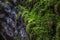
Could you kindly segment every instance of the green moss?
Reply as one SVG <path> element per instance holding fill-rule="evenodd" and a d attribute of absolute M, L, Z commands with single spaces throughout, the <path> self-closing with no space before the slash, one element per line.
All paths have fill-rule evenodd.
<path fill-rule="evenodd" d="M 60 23 L 57 22 L 60 22 L 60 17 L 59 14 L 57 14 L 60 9 L 58 8 L 60 4 L 60 0 L 37 0 L 37 2 L 34 5 L 33 2 L 35 2 L 36 0 L 34 0 L 32 1 L 32 0 L 29 0 L 31 4 L 31 5 L 27 7 L 25 7 L 24 6 L 20 8 L 23 10 L 22 13 L 27 24 L 27 27 L 26 28 L 31 37 L 31 40 L 50 40 L 51 39 L 51 40 L 59 40 L 60 37 L 59 37 L 59 35 L 58 35 L 58 38 L 57 38 L 57 34 L 59 34 L 59 32 L 57 32 L 58 29 L 57 28 L 59 28 L 60 27 Z M 51 31 L 51 24 L 54 21 L 56 25 L 56 34 L 54 35 L 54 37 L 52 35 L 50 35 L 52 33 L 50 32 Z M 31 10 L 29 7 L 31 7 L 31 5 L 33 6 Z M 58 11 L 55 10 L 57 9 Z M 53 38 L 51 38 L 52 36 Z M 27 4 L 28 5 L 28 4 Z M 33 4 L 33 5 L 32 4 Z M 60 30 L 60 29 L 59 29 Z M 54 30 L 55 31 L 55 30 Z M 35 38 L 35 39 L 34 38 Z"/>

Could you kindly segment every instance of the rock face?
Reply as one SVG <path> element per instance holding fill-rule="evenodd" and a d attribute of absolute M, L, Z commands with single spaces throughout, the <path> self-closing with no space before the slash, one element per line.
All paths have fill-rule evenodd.
<path fill-rule="evenodd" d="M 29 40 L 29 37 L 27 32 L 26 31 L 26 22 L 25 24 L 24 19 L 22 15 L 21 14 L 17 20 L 16 17 L 17 19 L 17 14 L 18 14 L 16 10 L 17 9 L 13 9 L 18 5 L 12 5 L 14 4 L 16 0 L 14 2 L 12 1 L 4 0 L 6 1 L 2 0 L 4 1 L 0 0 L 0 40 Z M 9 6 L 8 4 L 4 4 L 4 2 L 7 2 L 5 1 L 9 2 Z M 17 39 L 17 37 L 18 37 L 18 38 Z"/>

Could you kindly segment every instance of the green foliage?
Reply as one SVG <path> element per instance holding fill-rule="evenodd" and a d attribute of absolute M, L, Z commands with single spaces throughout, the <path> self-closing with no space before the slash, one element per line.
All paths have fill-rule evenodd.
<path fill-rule="evenodd" d="M 60 36 L 59 33 L 60 31 L 59 31 L 60 30 L 60 17 L 58 13 L 59 13 L 59 5 L 60 5 L 60 1 L 59 0 L 37 0 L 37 2 L 34 4 L 32 2 L 35 2 L 36 0 L 28 0 L 24 2 L 28 2 L 28 3 L 31 3 L 31 5 L 33 4 L 33 6 L 32 9 L 30 9 L 31 6 L 25 7 L 25 6 L 20 6 L 20 9 L 24 10 L 21 12 L 23 15 L 26 22 L 27 23 L 27 27 L 26 28 L 27 31 L 30 34 L 30 38 L 31 40 L 60 40 L 60 37 L 59 37 Z M 52 35 L 50 35 L 52 33 L 50 32 L 52 29 L 51 29 L 52 22 L 54 21 L 56 25 L 56 34 L 52 37 Z M 29 4 L 26 4 L 29 5 Z M 55 30 L 54 30 L 55 31 Z M 52 37 L 52 38 L 51 37 Z"/>

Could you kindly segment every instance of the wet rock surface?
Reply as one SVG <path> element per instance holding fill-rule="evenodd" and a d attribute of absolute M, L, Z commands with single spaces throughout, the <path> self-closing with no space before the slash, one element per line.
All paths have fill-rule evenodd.
<path fill-rule="evenodd" d="M 15 1 L 8 1 L 8 0 L 5 0 L 8 1 L 10 3 L 10 5 L 7 5 L 7 4 L 0 4 L 0 40 L 29 40 L 29 36 L 28 36 L 28 33 L 26 32 L 26 23 L 24 22 L 24 19 L 22 15 L 19 16 L 19 18 L 16 20 L 17 17 L 16 17 L 18 13 L 17 12 L 16 9 L 14 10 L 14 9 L 17 5 L 15 5 L 16 0 Z M 2 0 L 0 0 L 0 3 L 5 2 L 4 0 L 2 1 Z M 16 37 L 18 36 L 18 38 L 17 39 L 15 38 Z M 11 5 L 12 4 L 12 5 Z M 14 4 L 14 5 L 13 4 Z"/>

